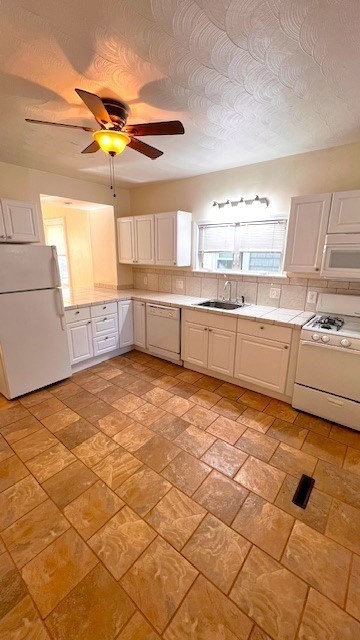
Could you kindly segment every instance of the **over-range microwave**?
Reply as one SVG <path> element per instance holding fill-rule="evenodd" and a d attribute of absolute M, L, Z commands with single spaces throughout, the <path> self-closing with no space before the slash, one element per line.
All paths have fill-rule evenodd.
<path fill-rule="evenodd" d="M 331 279 L 360 279 L 360 234 L 352 234 L 330 234 L 326 236 L 323 256 L 321 270 L 321 275 Z"/>

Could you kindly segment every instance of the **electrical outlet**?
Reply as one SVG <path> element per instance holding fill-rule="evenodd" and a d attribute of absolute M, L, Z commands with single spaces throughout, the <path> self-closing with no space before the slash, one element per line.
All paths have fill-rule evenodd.
<path fill-rule="evenodd" d="M 143 282 L 144 286 L 147 286 L 148 282 L 148 280 L 147 276 L 144 276 L 143 278 Z"/>
<path fill-rule="evenodd" d="M 307 304 L 316 304 L 317 298 L 317 292 L 313 291 L 308 291 L 307 296 Z"/>
<path fill-rule="evenodd" d="M 278 287 L 271 287 L 269 297 L 272 299 L 279 299 L 280 297 L 280 288 Z"/>
<path fill-rule="evenodd" d="M 175 289 L 178 291 L 183 291 L 184 289 L 184 280 L 180 279 L 176 279 L 175 284 Z"/>

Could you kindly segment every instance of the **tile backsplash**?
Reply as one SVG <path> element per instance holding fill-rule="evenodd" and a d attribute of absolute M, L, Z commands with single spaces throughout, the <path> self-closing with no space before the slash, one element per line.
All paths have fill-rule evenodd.
<path fill-rule="evenodd" d="M 309 311 L 315 311 L 317 294 L 314 302 L 308 302 L 308 292 L 319 293 L 334 293 L 360 295 L 360 282 L 334 281 L 319 278 L 295 277 L 267 277 L 241 276 L 230 274 L 211 274 L 179 270 L 169 270 L 147 267 L 133 267 L 134 288 L 174 293 L 207 298 L 222 298 L 224 294 L 224 285 L 227 279 L 232 282 L 233 297 L 239 297 L 243 295 L 248 303 L 293 309 L 301 309 Z"/>

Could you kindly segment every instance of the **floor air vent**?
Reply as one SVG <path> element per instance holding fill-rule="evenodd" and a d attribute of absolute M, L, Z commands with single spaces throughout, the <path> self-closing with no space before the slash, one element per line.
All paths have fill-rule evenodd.
<path fill-rule="evenodd" d="M 303 474 L 300 480 L 292 500 L 293 503 L 301 508 L 305 509 L 307 505 L 309 499 L 315 482 L 314 478 Z"/>

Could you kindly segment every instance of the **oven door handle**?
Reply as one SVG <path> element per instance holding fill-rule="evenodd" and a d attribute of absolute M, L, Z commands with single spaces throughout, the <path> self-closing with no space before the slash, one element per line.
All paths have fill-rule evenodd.
<path fill-rule="evenodd" d="M 339 352 L 345 352 L 353 354 L 358 356 L 359 354 L 359 350 L 349 349 L 345 347 L 338 347 L 338 346 L 321 343 L 317 343 L 303 340 L 301 340 L 300 347 L 301 349 L 301 345 L 319 348 L 323 348 Z"/>

